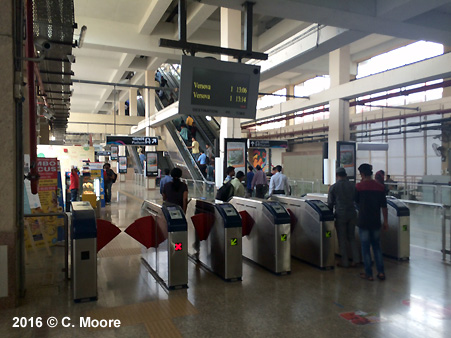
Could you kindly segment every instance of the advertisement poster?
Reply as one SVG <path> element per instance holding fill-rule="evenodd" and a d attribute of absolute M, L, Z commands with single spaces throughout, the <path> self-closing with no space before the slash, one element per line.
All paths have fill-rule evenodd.
<path fill-rule="evenodd" d="M 145 170 L 146 168 L 146 176 L 157 176 L 158 174 L 158 166 L 157 153 L 155 152 L 147 152 L 146 155 Z"/>
<path fill-rule="evenodd" d="M 226 170 L 225 169 L 229 166 L 235 167 L 235 174 L 241 171 L 245 174 L 247 172 L 246 167 L 247 167 L 246 163 L 247 159 L 247 139 L 225 139 L 226 158 L 224 170 L 224 175 Z"/>
<path fill-rule="evenodd" d="M 127 157 L 125 156 L 118 156 L 118 172 L 121 173 L 127 173 Z"/>
<path fill-rule="evenodd" d="M 266 149 L 251 149 L 250 152 L 251 163 L 254 168 L 259 164 L 263 171 L 267 171 L 266 169 L 268 161 L 268 154 Z"/>
<path fill-rule="evenodd" d="M 115 160 L 115 162 L 118 158 L 118 146 L 111 146 L 111 160 Z"/>
<path fill-rule="evenodd" d="M 35 207 L 37 203 L 30 203 L 31 214 L 44 213 L 61 213 L 63 209 L 58 202 L 58 166 L 56 158 L 38 158 L 37 165 L 37 170 L 40 176 L 38 190 L 39 199 L 40 203 L 40 207 Z M 62 218 L 54 217 L 40 217 L 38 218 L 25 218 L 24 224 L 25 228 L 24 235 L 26 248 L 29 249 L 33 247 L 40 247 L 52 245 L 57 242 L 57 237 L 58 227 L 62 227 L 64 223 Z"/>
<path fill-rule="evenodd" d="M 94 186 L 96 191 L 95 190 L 96 195 L 100 198 L 101 203 L 101 207 L 105 207 L 105 195 L 104 186 L 103 167 L 103 163 L 101 162 L 90 162 L 89 165 L 91 176 L 91 177 L 94 181 L 98 180 L 99 184 Z"/>
<path fill-rule="evenodd" d="M 355 179 L 356 175 L 356 148 L 355 143 L 347 142 L 337 142 L 337 167 L 341 167 L 345 168 L 348 178 L 351 180 Z"/>

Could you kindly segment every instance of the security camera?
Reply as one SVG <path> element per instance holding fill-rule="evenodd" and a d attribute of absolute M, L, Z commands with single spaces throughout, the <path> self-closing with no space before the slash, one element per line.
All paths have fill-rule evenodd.
<path fill-rule="evenodd" d="M 76 59 L 75 61 L 75 56 L 73 55 L 67 55 L 67 59 L 68 59 L 70 63 L 75 63 Z"/>
<path fill-rule="evenodd" d="M 36 38 L 35 37 L 34 43 L 36 47 L 37 50 L 43 52 L 41 51 L 46 51 L 51 49 L 52 46 L 50 42 L 46 39 L 40 36 Z"/>

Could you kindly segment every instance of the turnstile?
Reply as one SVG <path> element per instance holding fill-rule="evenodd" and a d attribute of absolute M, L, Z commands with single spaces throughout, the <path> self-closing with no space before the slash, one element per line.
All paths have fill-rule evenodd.
<path fill-rule="evenodd" d="M 319 200 L 309 200 L 281 195 L 272 195 L 271 200 L 277 201 L 292 213 L 293 220 L 294 224 L 292 228 L 291 239 L 291 255 L 301 260 L 322 268 L 333 268 L 335 264 L 335 244 L 334 240 L 335 236 L 334 217 L 332 212 L 325 203 Z"/>
<path fill-rule="evenodd" d="M 187 209 L 188 231 L 188 253 L 210 270 L 226 280 L 241 280 L 242 276 L 242 225 L 240 215 L 232 205 L 228 203 L 219 203 L 193 198 L 190 202 Z"/>
<path fill-rule="evenodd" d="M 381 236 L 381 245 L 383 254 L 400 260 L 408 260 L 410 256 L 410 210 L 404 203 L 393 197 L 387 196 L 388 222 L 388 231 L 382 231 Z"/>
<path fill-rule="evenodd" d="M 151 229 L 153 242 L 151 247 L 143 253 L 142 259 L 148 269 L 159 281 L 164 283 L 167 288 L 172 289 L 182 287 L 187 287 L 188 280 L 187 231 L 187 223 L 182 209 L 178 205 L 166 204 L 160 204 L 156 202 L 145 200 L 142 205 L 141 212 L 142 216 L 152 216 L 153 222 L 148 222 Z"/>
<path fill-rule="evenodd" d="M 235 207 L 238 212 L 246 211 L 255 222 L 249 235 L 243 237 L 243 256 L 259 264 L 277 274 L 289 273 L 291 269 L 290 222 L 290 217 L 286 209 L 280 203 L 273 201 L 267 201 L 256 199 L 250 199 L 238 197 L 233 197 L 229 202 Z"/>
<path fill-rule="evenodd" d="M 72 272 L 71 277 L 73 292 L 73 298 L 76 303 L 86 299 L 93 300 L 97 300 L 97 229 L 95 212 L 89 202 L 72 202 L 71 229 L 71 266 Z"/>
<path fill-rule="evenodd" d="M 381 248 L 384 255 L 400 260 L 407 260 L 410 256 L 410 211 L 406 205 L 396 198 L 391 196 L 387 196 L 388 227 L 389 227 L 388 231 L 381 231 Z M 305 199 L 318 199 L 327 202 L 327 194 L 316 194 L 314 193 L 305 195 Z M 356 227 L 356 241 L 359 248 L 361 248 L 360 240 L 358 231 L 358 227 Z M 336 241 L 336 254 L 339 254 L 338 241 Z M 382 215 L 380 220 L 383 220 Z"/>

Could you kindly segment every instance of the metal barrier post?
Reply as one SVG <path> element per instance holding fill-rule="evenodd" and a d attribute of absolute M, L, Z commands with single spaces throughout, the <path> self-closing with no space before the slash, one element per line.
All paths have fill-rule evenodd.
<path fill-rule="evenodd" d="M 24 218 L 37 217 L 48 217 L 57 216 L 55 217 L 63 216 L 64 220 L 65 241 L 65 276 L 66 280 L 70 280 L 69 275 L 68 269 L 69 271 L 68 264 L 68 254 L 69 246 L 68 242 L 69 237 L 68 232 L 68 217 L 66 213 L 43 213 L 39 214 L 24 214 Z"/>

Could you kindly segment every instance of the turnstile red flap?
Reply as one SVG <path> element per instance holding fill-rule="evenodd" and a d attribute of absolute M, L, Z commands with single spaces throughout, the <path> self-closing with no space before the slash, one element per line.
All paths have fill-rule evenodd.
<path fill-rule="evenodd" d="M 104 247 L 120 233 L 121 233 L 121 230 L 111 222 L 102 219 L 98 219 L 96 220 L 97 226 L 97 252 L 98 252 Z"/>
<path fill-rule="evenodd" d="M 144 245 L 148 250 L 151 246 L 155 248 L 166 239 L 166 237 L 157 226 L 153 216 L 145 216 L 134 221 L 125 231 L 125 232 L 140 243 Z"/>
<path fill-rule="evenodd" d="M 214 215 L 209 213 L 200 213 L 191 217 L 191 218 L 199 240 L 202 241 L 207 239 L 209 235 L 211 229 L 214 223 L 215 219 Z"/>
<path fill-rule="evenodd" d="M 243 210 L 239 212 L 239 213 L 242 219 L 242 235 L 243 237 L 248 235 L 251 233 L 253 226 L 255 222 L 248 212 L 245 210 Z"/>
<path fill-rule="evenodd" d="M 297 224 L 297 219 L 295 215 L 291 210 L 287 208 L 288 214 L 289 212 L 290 219 L 291 233 L 293 232 L 296 222 Z"/>

